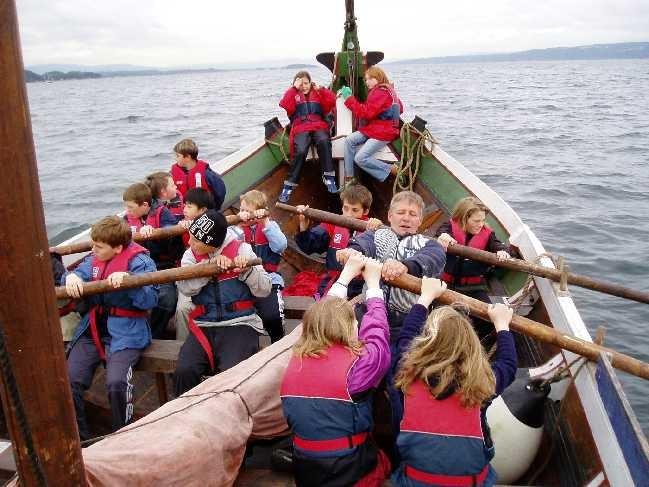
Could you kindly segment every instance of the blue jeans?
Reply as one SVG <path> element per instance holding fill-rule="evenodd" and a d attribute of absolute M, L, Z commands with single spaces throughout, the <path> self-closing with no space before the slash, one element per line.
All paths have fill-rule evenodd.
<path fill-rule="evenodd" d="M 356 131 L 345 138 L 345 177 L 352 177 L 354 174 L 354 164 L 366 172 L 379 181 L 384 181 L 390 173 L 391 164 L 379 160 L 373 157 L 376 152 L 386 146 L 389 142 L 369 138 L 360 132 Z"/>

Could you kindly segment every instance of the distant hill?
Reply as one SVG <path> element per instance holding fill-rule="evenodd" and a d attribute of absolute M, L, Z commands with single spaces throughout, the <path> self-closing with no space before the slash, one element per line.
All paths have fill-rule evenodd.
<path fill-rule="evenodd" d="M 297 69 L 312 68 L 317 67 L 317 65 L 311 64 L 295 63 L 297 64 L 289 64 L 285 66 L 284 66 L 280 69 Z"/>
<path fill-rule="evenodd" d="M 26 67 L 31 71 L 40 75 L 48 72 L 57 71 L 64 72 L 77 71 L 101 73 L 120 71 L 139 71 L 154 70 L 158 68 L 126 64 L 90 65 L 66 64 L 42 64 L 40 65 L 33 65 Z"/>
<path fill-rule="evenodd" d="M 31 82 L 44 81 L 42 77 L 38 74 L 34 72 L 29 70 L 25 70 L 25 81 L 27 82 Z"/>
<path fill-rule="evenodd" d="M 25 78 L 26 82 L 58 81 L 62 80 L 81 79 L 93 79 L 103 77 L 99 73 L 83 71 L 71 71 L 67 72 L 57 71 L 49 71 L 40 75 L 29 70 L 25 70 Z"/>
<path fill-rule="evenodd" d="M 649 58 L 649 42 L 633 42 L 631 43 L 599 44 L 573 47 L 562 47 L 531 50 L 509 53 L 486 54 L 420 58 L 396 61 L 389 64 L 425 64 L 444 63 L 522 61 L 557 60 L 581 60 L 616 59 L 638 59 Z"/>

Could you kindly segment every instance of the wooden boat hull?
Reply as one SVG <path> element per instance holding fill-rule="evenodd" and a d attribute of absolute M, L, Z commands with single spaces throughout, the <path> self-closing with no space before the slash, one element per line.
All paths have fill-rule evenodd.
<path fill-rule="evenodd" d="M 530 469 L 519 481 L 558 486 L 561 477 L 582 485 L 595 480 L 614 485 L 631 485 L 649 477 L 647 444 L 614 373 L 604 356 L 598 364 L 577 362 L 574 354 L 517 337 L 521 366 L 531 367 L 534 374 L 548 378 L 562 365 L 574 363 L 567 378 L 554 384 L 551 397 L 559 406 L 548 400 L 542 446 Z M 426 231 L 432 233 L 446 218 L 457 201 L 466 196 L 475 195 L 489 207 L 488 223 L 501 240 L 510 242 L 524 259 L 546 266 L 554 266 L 538 238 L 499 195 L 437 145 L 431 145 L 423 160 L 414 187 L 428 205 L 425 212 Z M 104 464 L 128 462 L 128 452 L 137 453 L 137 464 L 174 464 L 179 457 L 190 454 L 186 447 L 165 449 L 162 457 L 152 448 L 145 447 L 147 430 L 176 428 L 176 437 L 169 437 L 168 443 L 179 446 L 181 434 L 203 429 L 205 425 L 188 426 L 182 412 L 150 426 L 138 426 L 184 407 L 195 399 L 179 398 L 127 428 L 138 427 L 138 433 L 127 433 L 101 442 L 83 451 L 87 468 L 98 485 L 108 485 L 116 471 L 104 468 Z M 283 161 L 288 149 L 287 134 L 279 130 L 270 137 L 271 144 L 261 138 L 212 166 L 221 173 L 228 189 L 224 209 L 236 211 L 239 195 L 252 188 L 262 189 L 271 201 L 276 200 L 289 167 Z M 590 336 L 571 297 L 553 282 L 511 271 L 499 271 L 494 284 L 499 294 L 518 298 L 520 306 L 518 312 L 567 333 L 589 341 Z M 277 415 L 279 406 L 278 381 L 283 367 L 274 365 L 263 373 L 267 386 L 258 385 L 264 398 L 262 423 L 272 428 L 259 430 L 239 411 L 227 420 L 235 430 L 248 423 L 252 437 L 266 437 L 286 433 L 286 425 Z M 326 193 L 316 170 L 308 167 L 291 200 L 297 203 L 336 210 L 337 198 Z M 287 280 L 302 269 L 321 269 L 321 262 L 302 254 L 291 244 L 281 268 Z M 385 221 L 393 183 L 363 180 L 374 195 L 373 213 Z M 247 361 L 227 372 L 205 382 L 192 392 L 200 394 L 218 384 L 227 384 L 227 374 L 240 374 L 251 366 Z M 232 474 L 217 483 L 204 464 L 190 476 L 198 485 L 224 485 L 233 482 Z M 274 209 L 273 215 L 288 236 L 295 234 L 297 221 L 287 214 Z M 294 335 L 264 350 L 249 360 L 255 363 L 294 340 Z M 223 455 L 224 471 L 233 472 L 230 462 L 238 465 L 244 458 Z M 227 413 L 219 411 L 220 398 L 213 398 L 215 419 Z M 396 140 L 390 149 L 398 156 L 402 141 Z M 259 479 L 258 473 L 248 471 L 244 477 Z M 535 369 L 550 360 L 550 370 Z M 137 485 L 150 485 L 146 479 L 139 478 Z M 88 237 L 82 234 L 64 243 Z M 132 442 L 138 446 L 137 451 L 127 447 Z M 202 451 L 205 446 L 196 445 L 194 451 Z"/>

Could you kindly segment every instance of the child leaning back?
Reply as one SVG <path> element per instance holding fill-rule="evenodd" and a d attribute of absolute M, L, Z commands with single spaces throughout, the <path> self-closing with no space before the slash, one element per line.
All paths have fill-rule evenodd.
<path fill-rule="evenodd" d="M 340 485 L 379 486 L 389 474 L 390 464 L 385 454 L 376 446 L 371 436 L 373 426 L 372 411 L 372 395 L 389 367 L 390 355 L 388 322 L 383 294 L 380 288 L 381 263 L 358 254 L 349 259 L 326 297 L 315 303 L 304 313 L 302 334 L 293 349 L 293 355 L 286 370 L 280 391 L 284 413 L 293 434 L 293 465 L 296 486 L 336 486 Z M 367 285 L 366 301 L 367 310 L 359 328 L 352 305 L 346 300 L 347 286 L 361 271 Z"/>
<path fill-rule="evenodd" d="M 261 265 L 245 268 L 247 262 L 256 257 L 249 244 L 240 241 L 232 229 L 228 228 L 225 217 L 217 210 L 209 210 L 194 221 L 190 227 L 190 247 L 184 254 L 181 264 L 184 268 L 204 262 L 215 263 L 223 271 L 212 277 L 201 277 L 177 282 L 179 292 L 189 297 L 196 306 L 190 315 L 189 322 L 190 333 L 181 348 L 174 376 L 175 394 L 179 396 L 198 384 L 203 376 L 226 370 L 257 352 L 259 348 L 259 336 L 263 331 L 263 325 L 254 308 L 254 297 L 266 297 L 271 292 L 271 279 Z M 231 265 L 237 266 L 230 270 Z"/>
<path fill-rule="evenodd" d="M 509 330 L 513 310 L 503 305 L 489 305 L 488 313 L 497 331 L 497 350 L 495 363 L 491 364 L 468 318 L 453 307 L 445 306 L 434 309 L 428 316 L 428 306 L 446 290 L 446 284 L 438 279 L 423 277 L 420 298 L 406 317 L 398 339 L 393 363 L 394 383 L 401 396 L 395 404 L 393 395 L 393 409 L 401 418 L 396 444 L 400 463 L 392 477 L 393 486 L 458 485 L 491 486 L 495 483 L 496 475 L 489 463 L 495 453 L 486 418 L 486 410 L 491 403 L 515 378 L 517 359 L 513 336 Z"/>
<path fill-rule="evenodd" d="M 131 420 L 133 409 L 133 385 L 131 381 L 134 366 L 138 361 L 143 350 L 151 343 L 151 333 L 148 322 L 148 311 L 157 304 L 158 298 L 155 286 L 144 287 L 95 295 L 85 298 L 91 308 L 83 317 L 70 344 L 67 364 L 79 432 L 82 441 L 91 437 L 86 423 L 83 396 L 91 384 L 95 370 L 101 362 L 105 362 L 107 391 L 112 414 L 113 429 L 119 429 Z M 110 216 L 102 219 L 93 225 L 90 235 L 93 243 L 92 253 L 85 258 L 75 270 L 67 274 L 63 280 L 70 298 L 79 298 L 83 293 L 83 282 L 108 279 L 115 289 L 121 286 L 124 276 L 155 271 L 156 267 L 145 248 L 132 241 L 131 230 L 125 221 L 116 216 Z"/>
<path fill-rule="evenodd" d="M 307 254 L 326 252 L 326 273 L 322 278 L 318 287 L 316 298 L 326 295 L 329 288 L 336 280 L 342 268 L 336 257 L 336 251 L 346 248 L 354 233 L 347 228 L 328 223 L 321 223 L 311 228 L 309 219 L 303 213 L 309 205 L 298 205 L 297 209 L 299 213 L 299 231 L 295 236 L 295 241 L 299 249 Z M 341 192 L 340 197 L 342 204 L 342 215 L 349 218 L 354 218 L 367 221 L 367 230 L 376 230 L 383 223 L 378 219 L 368 217 L 372 202 L 372 194 L 365 186 L 358 184 L 349 185 Z M 348 294 L 350 298 L 361 292 L 362 283 L 357 281 L 352 284 Z"/>

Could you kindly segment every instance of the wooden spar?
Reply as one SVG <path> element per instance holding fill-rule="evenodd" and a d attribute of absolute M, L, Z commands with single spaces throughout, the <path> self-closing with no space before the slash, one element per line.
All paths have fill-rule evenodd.
<path fill-rule="evenodd" d="M 168 227 L 154 229 L 152 235 L 145 237 L 138 233 L 133 236 L 133 240 L 137 242 L 142 242 L 165 239 L 182 235 L 188 230 L 179 225 L 175 225 Z M 49 251 L 62 255 L 67 255 L 90 251 L 92 248 L 92 241 L 88 240 L 72 244 L 53 247 L 50 247 Z M 241 222 L 238 214 L 236 215 L 227 215 L 226 218 L 228 225 L 235 225 Z"/>
<path fill-rule="evenodd" d="M 176 268 L 134 275 L 125 276 L 121 285 L 119 288 L 114 288 L 107 279 L 96 281 L 83 283 L 83 296 L 85 296 L 134 288 L 155 284 L 159 284 L 189 279 L 204 277 L 211 277 L 223 271 L 215 264 L 198 264 L 196 265 Z M 69 297 L 65 287 L 61 286 L 56 288 L 55 292 L 57 299 L 63 299 Z M 261 259 L 256 258 L 248 261 L 246 268 L 256 265 L 262 265 Z"/>
<path fill-rule="evenodd" d="M 563 279 L 568 279 L 566 283 L 635 301 L 649 304 L 649 292 L 640 291 L 612 283 L 599 280 L 573 273 L 564 273 L 559 270 L 534 264 L 524 260 L 512 258 L 501 260 L 493 253 L 468 247 L 458 244 L 448 246 L 448 253 L 460 256 L 491 265 L 525 273 L 559 282 Z M 308 218 L 318 221 L 322 221 L 345 227 L 357 231 L 366 231 L 366 221 L 351 218 L 317 209 L 308 208 L 304 213 Z M 298 214 L 297 207 L 280 203 L 276 203 L 277 208 Z"/>
<path fill-rule="evenodd" d="M 606 347 L 569 335 L 563 334 L 551 327 L 518 315 L 514 315 L 510 324 L 510 329 L 540 341 L 551 344 L 587 358 L 592 361 L 597 362 L 601 353 L 605 353 L 614 367 L 644 379 L 649 379 L 649 364 Z M 460 302 L 465 304 L 469 309 L 472 315 L 491 321 L 487 313 L 488 305 L 480 301 L 450 290 L 447 290 L 435 301 L 442 304 L 450 304 Z M 421 290 L 421 279 L 410 275 L 405 274 L 392 281 L 391 285 L 419 294 Z"/>
<path fill-rule="evenodd" d="M 0 2 L 0 117 L 0 160 L 5 174 L 0 180 L 0 213 L 1 241 L 0 273 L 3 283 L 0 295 L 0 320 L 17 389 L 20 396 L 37 461 L 34 469 L 28 450 L 29 441 L 20 426 L 14 396 L 9 393 L 10 385 L 3 376 L 0 391 L 21 485 L 86 485 L 83 464 L 56 303 L 52 291 L 53 279 L 46 235 L 45 225 L 24 75 L 15 2 L 10 0 Z"/>

